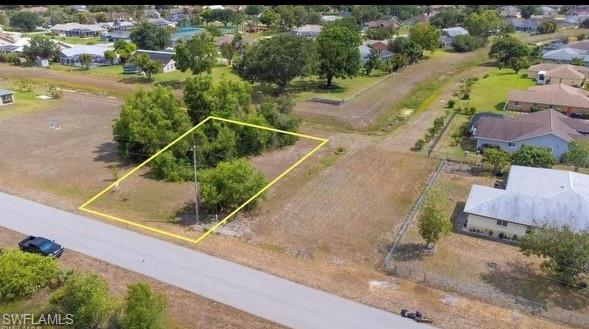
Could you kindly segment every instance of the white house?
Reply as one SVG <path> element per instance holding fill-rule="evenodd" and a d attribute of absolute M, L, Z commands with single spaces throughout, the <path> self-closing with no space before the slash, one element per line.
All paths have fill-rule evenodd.
<path fill-rule="evenodd" d="M 295 35 L 300 36 L 304 36 L 308 38 L 315 38 L 318 36 L 322 29 L 322 25 L 316 25 L 308 24 L 300 27 L 294 30 Z"/>
<path fill-rule="evenodd" d="M 105 51 L 114 49 L 112 47 L 94 46 L 76 46 L 71 48 L 64 48 L 59 51 L 59 60 L 61 64 L 67 65 L 78 66 L 82 66 L 79 59 L 82 54 L 87 54 L 92 56 L 93 60 L 91 66 L 110 65 L 110 62 L 106 59 L 104 55 Z M 120 58 L 116 57 L 113 64 L 118 64 Z"/>
<path fill-rule="evenodd" d="M 54 25 L 51 29 L 52 33 L 60 36 L 87 37 L 92 37 L 99 36 L 107 30 L 100 25 L 94 24 L 87 24 L 69 23 L 64 24 L 58 24 Z"/>
<path fill-rule="evenodd" d="M 9 90 L 0 89 L 0 106 L 2 106 L 12 104 L 15 102 L 14 96 L 14 92 Z"/>
<path fill-rule="evenodd" d="M 589 175 L 568 171 L 540 168 L 516 166 L 511 166 L 506 188 L 502 189 L 473 184 L 463 212 L 468 216 L 461 230 L 494 238 L 518 239 L 535 228 L 545 225 L 560 227 L 566 226 L 575 231 L 589 230 Z"/>
<path fill-rule="evenodd" d="M 163 73 L 170 72 L 176 70 L 175 64 L 175 60 L 173 58 L 174 52 L 164 51 L 139 50 L 135 52 L 141 54 L 146 54 L 152 60 L 162 63 L 163 67 Z"/>

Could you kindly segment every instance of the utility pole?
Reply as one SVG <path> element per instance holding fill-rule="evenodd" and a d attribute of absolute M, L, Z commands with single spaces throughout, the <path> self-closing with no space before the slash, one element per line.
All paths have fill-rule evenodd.
<path fill-rule="evenodd" d="M 196 145 L 193 141 L 193 159 L 194 177 L 194 181 L 195 193 L 194 197 L 195 205 L 195 214 L 197 222 L 200 222 L 199 217 L 199 209 L 198 194 L 199 196 L 198 187 L 197 177 L 196 164 Z"/>

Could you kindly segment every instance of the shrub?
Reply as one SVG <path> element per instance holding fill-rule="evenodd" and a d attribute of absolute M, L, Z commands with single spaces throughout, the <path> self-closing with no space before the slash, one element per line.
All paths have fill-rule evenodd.
<path fill-rule="evenodd" d="M 447 107 L 450 108 L 454 108 L 454 106 L 456 102 L 456 101 L 452 99 L 448 101 Z"/>
<path fill-rule="evenodd" d="M 467 100 L 470 99 L 470 94 L 468 93 L 464 93 L 464 95 L 462 97 L 463 100 Z"/>
<path fill-rule="evenodd" d="M 485 74 L 483 77 L 483 79 L 485 79 L 489 77 L 490 75 L 489 74 Z"/>
<path fill-rule="evenodd" d="M 426 142 L 426 141 L 422 139 L 418 139 L 415 143 L 413 149 L 413 150 L 418 151 L 422 149 L 425 146 Z"/>
<path fill-rule="evenodd" d="M 579 34 L 577 37 L 577 40 L 580 41 L 584 40 L 586 38 L 586 34 L 582 33 L 583 34 Z"/>
<path fill-rule="evenodd" d="M 63 94 L 62 93 L 61 89 L 59 89 L 54 85 L 50 84 L 48 88 L 48 92 L 49 96 L 53 99 L 57 99 L 61 98 Z"/>
<path fill-rule="evenodd" d="M 10 301 L 20 297 L 30 296 L 40 288 L 48 286 L 53 281 L 59 279 L 60 272 L 57 263 L 55 259 L 29 253 L 24 253 L 15 249 L 8 249 L 0 252 L 0 301 Z"/>
<path fill-rule="evenodd" d="M 32 92 L 34 88 L 35 85 L 33 81 L 29 79 L 18 79 L 13 82 L 11 88 L 19 92 Z"/>
<path fill-rule="evenodd" d="M 345 151 L 345 149 L 343 147 L 339 146 L 338 146 L 335 152 L 336 155 L 339 155 L 344 153 Z"/>

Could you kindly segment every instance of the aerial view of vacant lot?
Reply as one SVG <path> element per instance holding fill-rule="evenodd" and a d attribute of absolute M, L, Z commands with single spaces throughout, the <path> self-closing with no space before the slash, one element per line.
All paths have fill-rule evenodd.
<path fill-rule="evenodd" d="M 73 328 L 148 328 L 414 328 L 422 328 L 424 321 L 437 328 L 589 328 L 589 241 L 585 219 L 589 144 L 582 143 L 589 130 L 589 94 L 585 85 L 588 24 L 576 18 L 587 10 L 576 6 L 366 5 L 262 5 L 224 6 L 64 5 L 32 6 L 0 6 L 0 282 L 0 314 L 75 314 Z M 568 179 L 567 194 L 555 201 L 539 187 L 532 196 L 521 192 L 504 208 L 490 206 L 475 214 L 467 202 L 491 202 L 496 194 L 516 195 L 505 188 L 511 166 L 547 170 Z M 562 207 L 576 219 L 575 226 L 550 227 L 503 215 L 540 201 Z M 552 93 L 534 97 L 531 112 L 552 111 L 548 122 L 501 124 L 525 114 L 505 111 L 511 91 L 541 93 L 549 87 Z M 478 136 L 465 128 L 489 119 L 508 138 L 518 132 L 526 138 L 496 140 L 492 151 L 475 149 Z M 518 229 L 519 241 L 462 229 L 477 222 Z M 564 63 L 548 62 L 552 52 L 578 54 Z M 472 198 L 473 185 L 481 185 L 486 195 Z M 551 78 L 534 92 L 541 75 Z M 564 144 L 566 155 L 552 156 Z M 557 140 L 534 140 L 552 134 Z"/>

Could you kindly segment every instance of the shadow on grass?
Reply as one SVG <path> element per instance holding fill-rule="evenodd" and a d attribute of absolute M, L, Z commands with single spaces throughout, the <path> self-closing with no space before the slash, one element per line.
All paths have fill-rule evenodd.
<path fill-rule="evenodd" d="M 180 209 L 171 217 L 169 222 L 183 226 L 193 226 L 197 224 L 207 224 L 215 222 L 218 219 L 224 218 L 224 214 L 223 216 L 220 215 L 216 216 L 201 205 L 199 208 L 199 219 L 198 221 L 195 215 L 195 202 L 185 202 L 183 207 Z"/>
<path fill-rule="evenodd" d="M 147 79 L 143 77 L 137 76 L 133 77 L 129 77 L 118 80 L 118 82 L 128 84 L 149 84 L 153 82 L 153 80 Z"/>
<path fill-rule="evenodd" d="M 173 89 L 183 89 L 184 85 L 184 81 L 174 80 L 169 80 L 167 81 L 163 81 L 155 83 L 155 85 L 160 86 L 169 87 Z"/>
<path fill-rule="evenodd" d="M 451 220 L 454 225 L 454 230 L 457 232 L 461 232 L 462 228 L 463 228 L 467 218 L 467 215 L 464 213 L 465 203 L 466 202 L 460 201 L 456 203 L 451 215 Z"/>
<path fill-rule="evenodd" d="M 499 102 L 501 103 L 497 103 L 494 107 L 497 111 L 503 111 L 504 105 L 505 107 L 505 102 Z"/>
<path fill-rule="evenodd" d="M 538 273 L 531 267 L 531 263 L 517 261 L 515 262 L 509 262 L 502 266 L 497 266 L 490 269 L 489 272 L 481 274 L 481 279 L 485 282 L 491 285 L 503 293 L 516 298 L 516 303 L 527 307 L 535 311 L 546 311 L 551 303 L 564 309 L 575 311 L 586 309 L 589 305 L 589 292 L 588 288 L 580 289 L 565 286 L 545 276 Z"/>
<path fill-rule="evenodd" d="M 117 145 L 115 142 L 106 142 L 97 146 L 93 152 L 95 154 L 97 154 L 93 160 L 108 163 L 119 162 L 119 158 L 118 154 Z"/>
<path fill-rule="evenodd" d="M 397 247 L 395 252 L 394 259 L 398 261 L 406 261 L 421 260 L 424 256 L 427 248 L 425 244 L 421 243 L 403 243 Z"/>

